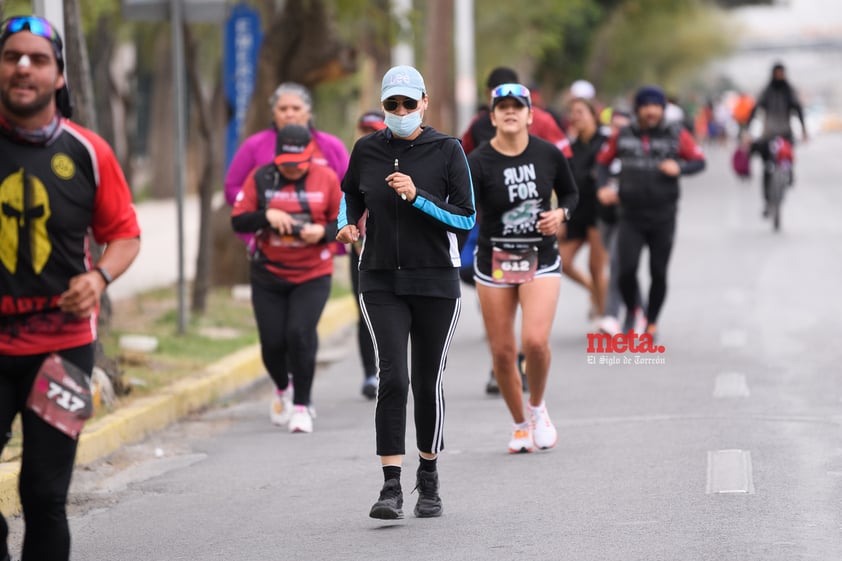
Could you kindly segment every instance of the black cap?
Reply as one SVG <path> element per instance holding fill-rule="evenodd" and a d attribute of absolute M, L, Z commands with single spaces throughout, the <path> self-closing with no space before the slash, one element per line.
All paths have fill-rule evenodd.
<path fill-rule="evenodd" d="M 658 105 L 665 107 L 667 103 L 667 99 L 665 93 L 659 86 L 649 85 L 640 88 L 637 92 L 634 99 L 634 104 L 635 110 L 646 105 Z"/>
<path fill-rule="evenodd" d="M 310 142 L 311 138 L 310 132 L 306 127 L 298 125 L 291 124 L 285 126 L 278 131 L 276 139 L 276 154 L 301 154 Z"/>
<path fill-rule="evenodd" d="M 290 124 L 285 126 L 278 131 L 276 138 L 276 155 L 274 162 L 280 166 L 289 166 L 306 167 L 309 163 L 312 154 L 311 141 L 311 135 L 308 129 L 303 126 Z"/>
<path fill-rule="evenodd" d="M 507 67 L 497 67 L 490 72 L 486 82 L 486 86 L 488 89 L 492 89 L 500 85 L 510 83 L 518 83 L 519 81 L 516 71 Z"/>

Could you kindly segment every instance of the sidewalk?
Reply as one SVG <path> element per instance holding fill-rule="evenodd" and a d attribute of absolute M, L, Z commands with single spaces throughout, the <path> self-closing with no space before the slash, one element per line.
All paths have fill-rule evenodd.
<path fill-rule="evenodd" d="M 224 358 L 191 377 L 164 388 L 156 395 L 146 397 L 88 424 L 80 437 L 76 461 L 77 466 L 91 463 L 108 455 L 125 444 L 139 441 L 189 414 L 255 384 L 265 376 L 258 345 L 252 345 Z M 128 272 L 108 289 L 113 298 L 120 299 L 143 290 L 172 285 L 177 281 L 177 230 L 175 201 L 152 201 L 137 205 L 137 211 L 143 234 L 140 255 Z M 329 301 L 318 325 L 319 338 L 327 348 L 331 339 L 358 316 L 352 296 Z M 7 517 L 20 512 L 18 490 L 19 460 L 0 464 L 0 511 Z M 197 251 L 198 205 L 195 198 L 185 201 L 185 278 L 192 279 Z"/>

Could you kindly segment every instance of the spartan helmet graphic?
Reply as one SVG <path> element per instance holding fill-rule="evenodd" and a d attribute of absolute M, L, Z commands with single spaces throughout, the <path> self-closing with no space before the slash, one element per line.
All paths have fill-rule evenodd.
<path fill-rule="evenodd" d="M 7 176 L 0 184 L 0 262 L 12 275 L 16 272 L 20 261 L 19 256 L 25 255 L 24 248 L 20 246 L 22 238 L 28 237 L 32 269 L 36 274 L 40 274 L 47 262 L 51 252 L 51 244 L 48 236 L 46 224 L 50 216 L 49 202 L 46 189 L 42 182 L 33 175 L 25 176 L 24 169 Z"/>

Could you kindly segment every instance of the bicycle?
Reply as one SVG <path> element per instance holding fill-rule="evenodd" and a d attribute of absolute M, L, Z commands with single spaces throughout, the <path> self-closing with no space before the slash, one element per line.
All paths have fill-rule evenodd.
<path fill-rule="evenodd" d="M 781 224 L 781 209 L 786 189 L 792 184 L 793 161 L 793 154 L 792 143 L 783 136 L 775 136 L 759 149 L 764 161 L 764 181 L 767 198 L 767 206 L 763 216 L 771 218 L 773 231 L 779 231 Z"/>

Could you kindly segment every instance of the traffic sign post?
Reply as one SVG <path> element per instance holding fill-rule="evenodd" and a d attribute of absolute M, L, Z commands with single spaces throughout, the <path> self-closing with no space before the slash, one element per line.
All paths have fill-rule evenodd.
<path fill-rule="evenodd" d="M 225 26 L 224 67 L 224 90 L 232 116 L 226 132 L 226 170 L 231 161 L 237 148 L 251 98 L 254 90 L 259 50 L 262 39 L 260 16 L 256 10 L 244 4 L 239 4 L 232 9 Z"/>
<path fill-rule="evenodd" d="M 156 21 L 167 20 L 171 23 L 173 56 L 173 78 L 176 115 L 174 124 L 176 143 L 175 174 L 176 186 L 178 262 L 178 333 L 183 334 L 186 330 L 186 285 L 184 271 L 184 204 L 186 177 L 186 89 L 184 85 L 185 73 L 183 22 L 209 22 L 222 21 L 226 11 L 225 0 L 121 0 L 122 14 L 128 20 Z"/>

